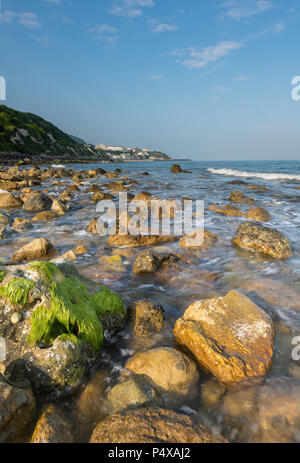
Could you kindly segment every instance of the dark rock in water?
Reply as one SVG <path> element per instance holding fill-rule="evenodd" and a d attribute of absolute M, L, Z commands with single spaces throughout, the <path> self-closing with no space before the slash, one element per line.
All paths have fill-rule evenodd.
<path fill-rule="evenodd" d="M 146 336 L 154 332 L 159 332 L 163 329 L 165 322 L 165 313 L 163 307 L 159 304 L 154 303 L 150 301 L 144 300 L 134 302 L 131 307 L 132 314 L 131 316 L 134 322 L 134 331 L 137 336 Z"/>
<path fill-rule="evenodd" d="M 20 232 L 28 230 L 33 228 L 33 226 L 29 219 L 17 217 L 14 222 L 12 226 L 13 230 Z"/>
<path fill-rule="evenodd" d="M 210 206 L 210 210 L 217 213 L 224 215 L 231 216 L 243 216 L 243 214 L 240 209 L 232 205 L 229 205 L 229 204 L 222 207 L 219 207 L 214 205 Z"/>
<path fill-rule="evenodd" d="M 161 263 L 161 259 L 160 255 L 154 252 L 150 251 L 144 251 L 140 253 L 139 253 L 133 265 L 133 272 L 136 274 L 150 273 L 154 273 L 159 267 Z"/>
<path fill-rule="evenodd" d="M 145 382 L 142 377 L 136 376 L 137 377 L 130 378 L 114 386 L 109 392 L 107 396 L 107 405 L 110 412 L 113 413 L 118 412 L 125 409 L 129 407 L 136 407 L 141 406 L 153 401 L 156 397 L 155 389 Z"/>
<path fill-rule="evenodd" d="M 26 260 L 32 260 L 37 259 L 48 256 L 54 253 L 54 249 L 51 243 L 47 240 L 43 238 L 39 238 L 32 241 L 14 253 L 12 260 L 14 262 L 18 262 Z"/>
<path fill-rule="evenodd" d="M 36 443 L 40 444 L 45 443 L 53 444 L 58 443 L 74 443 L 73 435 L 71 423 L 67 419 L 65 415 L 62 410 L 53 404 L 48 405 L 44 406 L 42 413 L 37 423 L 35 428 L 31 439 L 31 443 Z"/>
<path fill-rule="evenodd" d="M 255 200 L 251 198 L 246 197 L 242 192 L 237 191 L 233 191 L 230 196 L 229 199 L 230 200 L 237 203 L 242 204 L 253 205 L 255 202 Z"/>
<path fill-rule="evenodd" d="M 122 246 L 131 247 L 140 247 L 153 246 L 166 243 L 177 241 L 179 237 L 172 235 L 148 235 L 150 236 L 142 235 L 121 235 L 117 234 L 115 235 L 111 235 L 108 239 L 107 244 L 112 247 L 118 247 Z"/>
<path fill-rule="evenodd" d="M 25 211 L 30 212 L 40 212 L 48 210 L 51 208 L 52 202 L 50 198 L 44 194 L 42 193 L 36 193 L 32 195 L 24 202 L 24 203 L 22 207 Z"/>
<path fill-rule="evenodd" d="M 241 248 L 257 251 L 275 258 L 282 259 L 292 257 L 292 247 L 288 240 L 282 233 L 275 229 L 265 227 L 261 225 L 250 223 L 243 223 L 238 229 L 235 236 L 232 241 L 233 244 Z"/>
<path fill-rule="evenodd" d="M 172 443 L 174 444 L 179 443 L 209 443 L 226 442 L 225 440 L 211 433 L 207 427 L 194 421 L 191 417 L 185 414 L 162 408 L 155 407 L 153 408 L 141 408 L 137 410 L 127 410 L 110 416 L 98 424 L 93 433 L 90 442 L 91 443 Z"/>
<path fill-rule="evenodd" d="M 231 291 L 224 297 L 203 300 L 193 303 L 176 323 L 174 329 L 175 339 L 182 345 L 191 351 L 201 366 L 210 371 L 221 383 L 228 384 L 236 383 L 262 377 L 266 374 L 271 364 L 273 353 L 273 340 L 274 334 L 272 321 L 268 314 L 261 309 L 245 296 L 236 291 Z"/>
<path fill-rule="evenodd" d="M 150 380 L 152 385 L 161 392 L 170 394 L 175 399 L 179 399 L 192 400 L 196 395 L 198 391 L 199 374 L 196 363 L 186 355 L 179 350 L 169 347 L 158 347 L 143 352 L 139 352 L 129 359 L 125 366 L 126 369 L 138 375 L 144 375 Z"/>
<path fill-rule="evenodd" d="M 0 443 L 7 442 L 11 442 L 23 433 L 34 417 L 36 409 L 35 400 L 31 388 L 25 389 L 19 389 L 0 381 Z"/>
<path fill-rule="evenodd" d="M 171 172 L 174 173 L 182 173 L 184 172 L 181 168 L 179 164 L 174 164 L 171 168 Z"/>
<path fill-rule="evenodd" d="M 247 185 L 247 182 L 240 180 L 234 180 L 229 182 L 228 183 L 228 184 L 239 185 Z"/>

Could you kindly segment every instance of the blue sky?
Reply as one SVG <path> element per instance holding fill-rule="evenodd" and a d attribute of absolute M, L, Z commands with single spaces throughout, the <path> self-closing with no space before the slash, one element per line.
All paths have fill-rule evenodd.
<path fill-rule="evenodd" d="M 20 110 L 35 113 L 54 123 L 67 132 L 83 138 L 91 143 L 99 143 L 147 147 L 161 150 L 175 157 L 183 156 L 198 160 L 300 159 L 300 102 L 291 100 L 292 78 L 300 74 L 299 26 L 300 22 L 300 4 L 298 0 L 73 0 L 2 0 L 2 12 L 0 22 L 0 75 L 5 77 L 7 84 L 7 105 Z"/>

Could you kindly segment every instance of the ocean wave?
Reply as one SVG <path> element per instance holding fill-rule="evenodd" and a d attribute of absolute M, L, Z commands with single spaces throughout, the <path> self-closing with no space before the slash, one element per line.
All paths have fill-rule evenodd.
<path fill-rule="evenodd" d="M 266 180 L 299 180 L 300 182 L 300 175 L 287 174 L 281 173 L 274 173 L 254 172 L 242 171 L 223 168 L 224 169 L 220 169 L 208 168 L 207 171 L 217 174 L 221 175 L 239 177 L 247 177 L 247 178 L 251 177 L 260 178 Z"/>

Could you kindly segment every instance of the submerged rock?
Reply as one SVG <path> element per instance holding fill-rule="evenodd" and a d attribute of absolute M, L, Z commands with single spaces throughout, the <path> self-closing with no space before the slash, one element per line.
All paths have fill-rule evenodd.
<path fill-rule="evenodd" d="M 45 406 L 44 405 L 42 413 L 36 425 L 31 439 L 31 443 L 36 443 L 41 444 L 46 443 L 50 444 L 61 443 L 74 443 L 73 435 L 71 423 L 67 419 L 65 415 L 61 409 L 56 406 L 52 404 L 49 404 Z"/>
<path fill-rule="evenodd" d="M 171 168 L 171 173 L 182 173 L 182 169 L 181 169 L 180 165 L 176 164 L 174 164 Z"/>
<path fill-rule="evenodd" d="M 157 347 L 144 352 L 137 353 L 126 363 L 125 368 L 130 371 L 138 375 L 144 375 L 151 380 L 151 384 L 162 392 L 166 392 L 175 398 L 183 398 L 191 400 L 196 396 L 198 390 L 199 374 L 195 362 L 180 351 L 169 347 Z"/>
<path fill-rule="evenodd" d="M 52 220 L 56 218 L 56 216 L 53 212 L 49 211 L 44 211 L 37 214 L 37 215 L 33 217 L 32 221 L 38 222 L 39 221 L 47 221 Z"/>
<path fill-rule="evenodd" d="M 89 364 L 94 362 L 103 345 L 125 324 L 126 308 L 121 298 L 103 286 L 81 276 L 73 265 L 68 263 L 59 265 L 47 262 L 34 262 L 26 265 L 8 267 L 0 273 L 1 278 L 0 289 L 0 336 L 4 337 L 7 349 L 6 360 L 0 363 L 5 370 L 6 377 L 12 379 L 27 376 L 35 390 L 48 393 L 55 392 L 71 393 L 79 387 Z M 22 314 L 17 324 L 13 323 L 11 315 L 16 312 Z"/>
<path fill-rule="evenodd" d="M 266 209 L 259 207 L 254 207 L 256 208 L 251 208 L 246 215 L 246 218 L 252 220 L 258 221 L 267 222 L 271 220 L 271 216 L 270 215 Z"/>
<path fill-rule="evenodd" d="M 0 226 L 4 226 L 9 225 L 11 224 L 12 220 L 11 216 L 8 214 L 6 214 L 0 211 Z"/>
<path fill-rule="evenodd" d="M 114 247 L 124 246 L 127 247 L 142 247 L 153 246 L 166 243 L 177 241 L 179 237 L 172 235 L 147 235 L 149 236 L 143 235 L 131 235 L 129 234 L 125 235 L 121 235 L 117 234 L 109 237 L 107 242 L 109 246 Z"/>
<path fill-rule="evenodd" d="M 23 433 L 34 417 L 36 409 L 35 400 L 31 388 L 23 389 L 16 388 L 0 380 L 0 443 L 7 442 L 11 442 Z"/>
<path fill-rule="evenodd" d="M 30 220 L 29 219 L 17 217 L 14 221 L 12 227 L 14 231 L 20 232 L 28 230 L 33 228 L 33 226 Z"/>
<path fill-rule="evenodd" d="M 170 410 L 156 407 L 152 408 L 141 408 L 137 410 L 127 410 L 110 416 L 98 424 L 93 433 L 91 438 L 90 443 L 165 443 L 202 443 L 225 442 L 221 437 L 215 436 L 203 425 L 196 422 L 188 415 Z"/>
<path fill-rule="evenodd" d="M 134 331 L 137 336 L 146 336 L 154 332 L 160 332 L 163 328 L 165 324 L 165 313 L 163 308 L 160 304 L 156 304 L 150 301 L 145 300 L 141 300 L 132 304 L 132 318 L 134 322 Z"/>
<path fill-rule="evenodd" d="M 233 191 L 230 196 L 229 199 L 230 200 L 233 202 L 235 202 L 241 204 L 253 205 L 255 202 L 256 201 L 252 198 L 249 198 L 245 196 L 242 192 L 238 191 Z"/>
<path fill-rule="evenodd" d="M 154 388 L 138 377 L 129 378 L 113 387 L 109 392 L 107 396 L 107 405 L 110 412 L 111 413 L 117 412 L 125 409 L 129 407 L 135 407 L 147 404 L 155 399 L 156 395 Z"/>
<path fill-rule="evenodd" d="M 257 251 L 275 258 L 282 259 L 292 257 L 292 249 L 291 245 L 287 239 L 282 233 L 275 229 L 265 227 L 261 225 L 250 223 L 243 223 L 238 229 L 235 236 L 232 241 L 233 244 L 241 248 Z"/>
<path fill-rule="evenodd" d="M 51 210 L 56 214 L 60 216 L 64 216 L 68 211 L 70 208 L 70 206 L 65 202 L 61 199 L 60 200 L 54 199 L 52 205 Z"/>
<path fill-rule="evenodd" d="M 231 216 L 242 216 L 243 214 L 240 209 L 232 205 L 226 205 L 223 207 L 219 207 L 213 205 L 209 207 L 211 211 L 224 215 Z"/>
<path fill-rule="evenodd" d="M 202 248 L 204 249 L 211 244 L 215 243 L 218 239 L 218 236 L 212 232 L 211 232 L 207 230 L 201 231 L 203 230 L 199 230 L 190 235 L 185 236 L 181 238 L 179 243 L 181 247 L 191 249 L 197 249 Z"/>
<path fill-rule="evenodd" d="M 191 350 L 201 366 L 212 373 L 220 382 L 230 384 L 264 376 L 270 367 L 273 353 L 273 340 L 274 334 L 272 321 L 266 313 L 245 296 L 236 291 L 231 291 L 224 297 L 216 298 L 199 301 L 194 303 L 187 309 L 182 318 L 178 319 L 174 328 L 174 336 L 179 343 Z"/>
<path fill-rule="evenodd" d="M 32 260 L 51 255 L 54 251 L 52 244 L 47 240 L 43 238 L 39 238 L 32 241 L 13 254 L 12 261 L 15 262 L 19 262 L 25 260 Z"/>

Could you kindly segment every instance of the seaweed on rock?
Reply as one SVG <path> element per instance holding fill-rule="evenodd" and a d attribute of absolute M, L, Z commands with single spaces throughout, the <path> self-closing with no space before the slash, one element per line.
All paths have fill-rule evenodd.
<path fill-rule="evenodd" d="M 84 342 L 92 346 L 95 351 L 100 350 L 103 343 L 103 331 L 101 322 L 98 317 L 106 312 L 113 313 L 122 311 L 124 306 L 122 299 L 116 294 L 111 293 L 107 288 L 103 287 L 101 291 L 91 295 L 84 283 L 75 278 L 65 276 L 56 265 L 50 262 L 35 262 L 28 266 L 29 270 L 37 272 L 42 280 L 48 287 L 50 295 L 50 300 L 36 308 L 31 317 L 31 330 L 27 339 L 30 344 L 41 343 L 49 346 L 58 336 L 62 335 L 66 338 Z"/>

